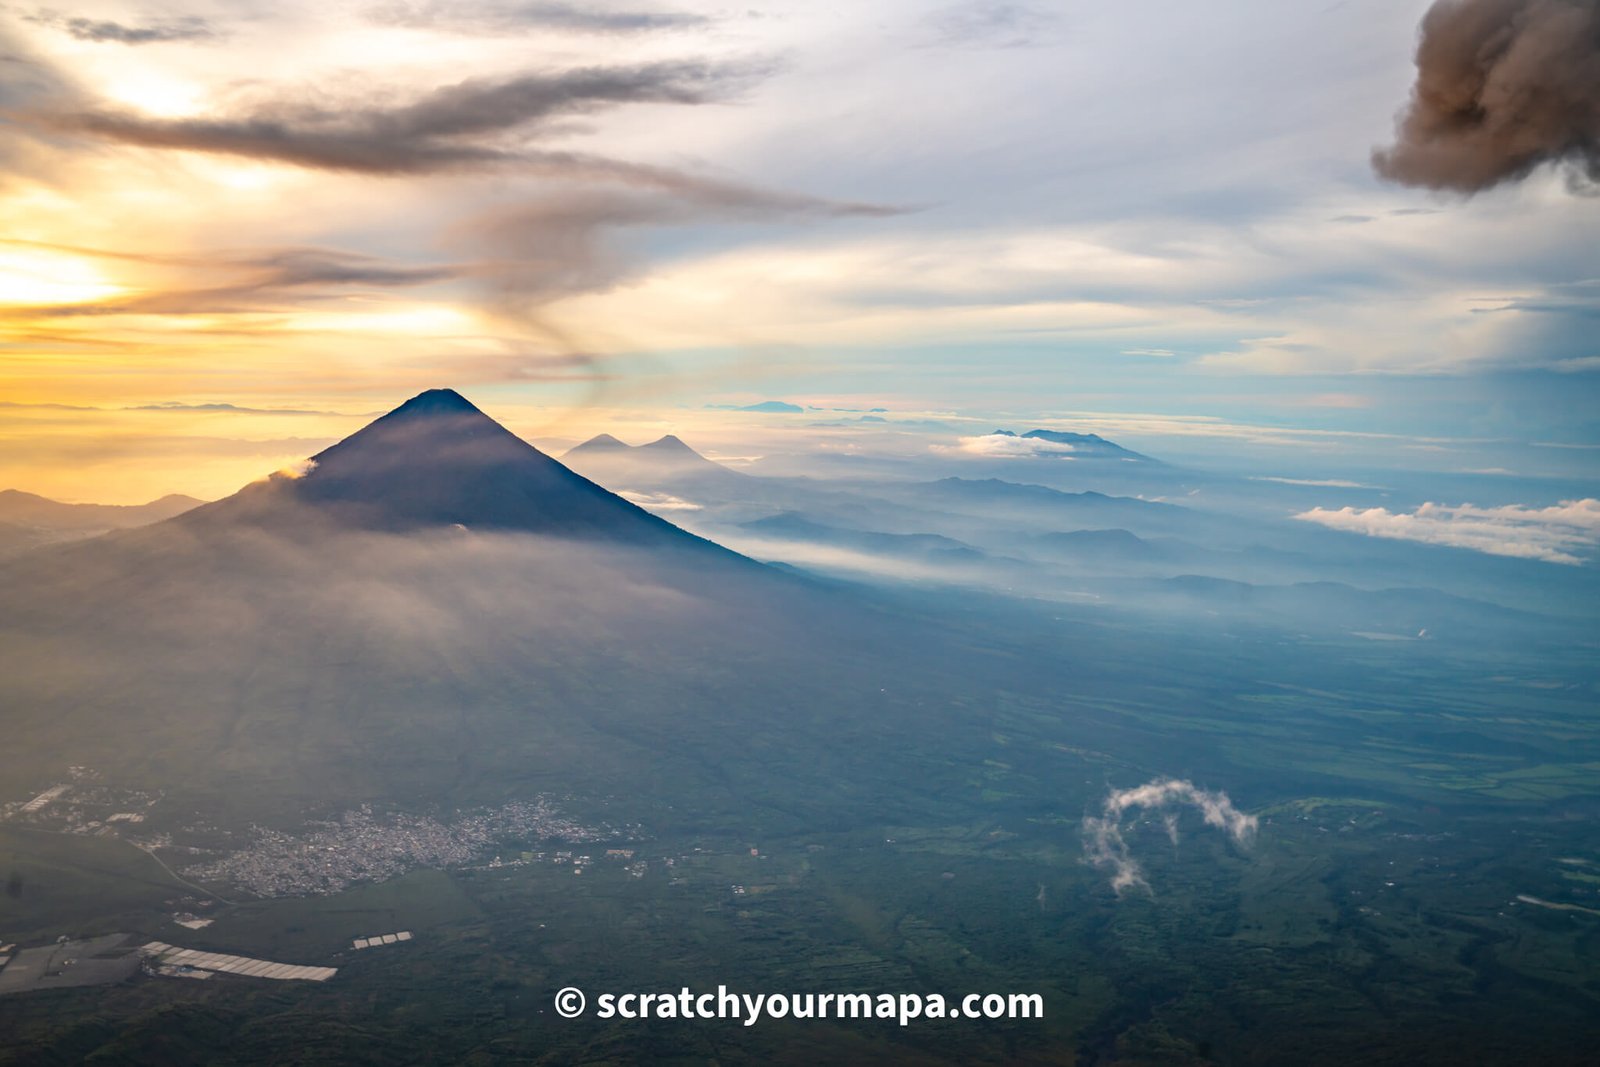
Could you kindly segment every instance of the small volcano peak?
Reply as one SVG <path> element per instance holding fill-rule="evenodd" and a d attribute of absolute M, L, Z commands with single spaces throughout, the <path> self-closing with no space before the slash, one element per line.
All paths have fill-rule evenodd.
<path fill-rule="evenodd" d="M 447 388 L 434 388 L 420 393 L 389 413 L 390 417 L 403 416 L 481 414 L 480 410 L 455 390 Z"/>
<path fill-rule="evenodd" d="M 568 450 L 568 455 L 604 452 L 624 452 L 631 451 L 631 447 L 615 437 L 607 433 L 602 433 Z"/>
<path fill-rule="evenodd" d="M 635 484 L 653 477 L 674 477 L 715 473 L 732 474 L 727 469 L 702 455 L 676 435 L 667 434 L 645 444 L 630 446 L 606 434 L 602 434 L 569 450 L 563 457 L 564 461 L 604 482 Z"/>

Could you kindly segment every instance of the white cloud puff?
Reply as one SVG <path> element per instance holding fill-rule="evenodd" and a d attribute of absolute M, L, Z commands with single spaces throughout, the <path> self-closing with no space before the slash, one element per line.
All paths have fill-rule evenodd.
<path fill-rule="evenodd" d="M 1076 451 L 1071 444 L 1053 442 L 1037 438 L 1026 438 L 1000 434 L 990 434 L 981 436 L 960 437 L 954 449 L 939 447 L 938 451 L 963 453 L 988 458 L 1029 458 L 1047 455 L 1056 458 L 1072 458 L 1068 454 Z"/>
<path fill-rule="evenodd" d="M 1113 792 L 1107 797 L 1100 816 L 1087 816 L 1083 821 L 1084 848 L 1089 864 L 1112 870 L 1112 887 L 1119 895 L 1126 889 L 1137 887 L 1149 889 L 1141 867 L 1132 854 L 1122 832 L 1122 817 L 1133 808 L 1160 811 L 1167 835 L 1176 846 L 1178 838 L 1176 807 L 1189 805 L 1200 812 L 1206 825 L 1220 828 L 1238 845 L 1243 846 L 1252 839 L 1258 828 L 1258 818 L 1239 811 L 1225 793 L 1205 790 L 1184 779 L 1157 779 L 1138 787 Z"/>

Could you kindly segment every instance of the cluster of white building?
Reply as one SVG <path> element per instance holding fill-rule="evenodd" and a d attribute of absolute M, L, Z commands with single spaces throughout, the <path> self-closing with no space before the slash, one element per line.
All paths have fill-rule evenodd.
<path fill-rule="evenodd" d="M 184 968 L 194 971 L 232 974 L 241 976 L 285 980 L 325 981 L 337 973 L 337 968 L 294 965 L 237 956 L 183 949 L 161 942 L 150 942 L 141 949 L 142 954 L 155 963 L 167 968 Z"/>
<path fill-rule="evenodd" d="M 51 787 L 40 793 L 21 807 L 20 812 L 24 814 L 30 814 L 38 811 L 58 799 L 72 788 L 71 783 L 63 783 Z"/>
<path fill-rule="evenodd" d="M 394 933 L 354 939 L 351 946 L 355 949 L 362 949 L 411 940 L 413 935 L 409 930 Z"/>

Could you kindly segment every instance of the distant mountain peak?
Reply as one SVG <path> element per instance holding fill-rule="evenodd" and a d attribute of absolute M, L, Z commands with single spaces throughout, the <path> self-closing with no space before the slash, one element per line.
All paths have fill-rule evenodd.
<path fill-rule="evenodd" d="M 1026 439 L 1040 439 L 1061 442 L 1104 442 L 1105 439 L 1096 434 L 1035 429 L 1020 435 Z"/>
<path fill-rule="evenodd" d="M 752 404 L 737 407 L 733 410 L 760 413 L 800 413 L 805 410 L 802 406 L 785 401 L 777 400 L 768 400 Z"/>
<path fill-rule="evenodd" d="M 1082 433 L 1042 429 L 1034 429 L 1019 435 L 1012 431 L 1004 429 L 995 429 L 988 437 L 1007 437 L 1022 441 L 1032 440 L 1062 447 L 1058 449 L 1039 448 L 1033 454 L 1040 457 L 1060 456 L 1063 450 L 1078 458 L 1117 459 L 1150 463 L 1156 462 L 1149 457 L 1121 446 L 1094 433 Z"/>
<path fill-rule="evenodd" d="M 601 433 L 575 446 L 565 454 L 569 456 L 591 453 L 631 451 L 632 447 L 608 433 Z"/>
<path fill-rule="evenodd" d="M 190 510 L 204 502 L 181 494 L 169 494 L 151 502 L 137 505 L 107 505 L 88 503 L 63 503 L 32 493 L 10 489 L 0 490 L 0 525 L 24 528 L 30 531 L 30 543 L 43 543 L 64 538 L 68 534 L 79 536 L 158 522 Z"/>
<path fill-rule="evenodd" d="M 601 434 L 569 450 L 562 457 L 565 462 L 605 483 L 623 477 L 673 476 L 713 472 L 730 473 L 714 461 L 708 459 L 674 434 L 667 434 L 646 444 L 631 446 L 608 434 Z"/>
<path fill-rule="evenodd" d="M 700 454 L 675 435 L 667 434 L 656 440 L 640 447 L 666 453 L 677 453 L 700 458 Z"/>
<path fill-rule="evenodd" d="M 484 415 L 479 409 L 458 392 L 448 388 L 433 388 L 425 391 L 413 397 L 387 414 L 384 418 L 398 418 L 420 416 L 473 414 Z"/>

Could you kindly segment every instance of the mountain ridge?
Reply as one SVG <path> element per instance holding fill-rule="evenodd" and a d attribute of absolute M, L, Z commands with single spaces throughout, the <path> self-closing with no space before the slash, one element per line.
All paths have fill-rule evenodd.
<path fill-rule="evenodd" d="M 995 429 L 987 436 L 1040 441 L 1065 447 L 1066 453 L 1043 449 L 1035 450 L 1034 456 L 1044 458 L 1066 454 L 1098 459 L 1119 459 L 1135 462 L 1154 464 L 1159 462 L 1151 457 L 1124 447 L 1093 433 L 1083 433 L 1037 428 L 1020 434 L 1004 429 Z"/>
<path fill-rule="evenodd" d="M 170 494 L 144 504 L 134 505 L 115 505 L 61 502 L 36 494 L 14 489 L 0 490 L 0 560 L 52 545 L 95 537 L 117 530 L 135 528 L 164 521 L 203 505 L 204 501 L 179 494 Z"/>
<path fill-rule="evenodd" d="M 177 493 L 167 494 L 142 504 L 126 505 L 63 502 L 38 494 L 16 489 L 0 489 L 0 521 L 57 526 L 68 524 L 98 526 L 106 520 L 127 519 L 137 522 L 158 521 L 205 503 L 197 498 Z"/>

